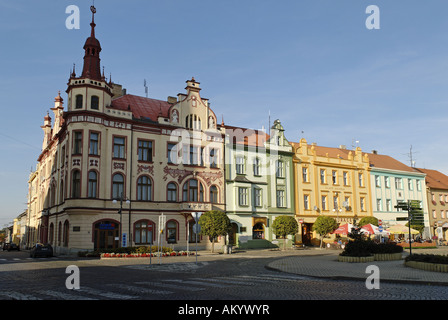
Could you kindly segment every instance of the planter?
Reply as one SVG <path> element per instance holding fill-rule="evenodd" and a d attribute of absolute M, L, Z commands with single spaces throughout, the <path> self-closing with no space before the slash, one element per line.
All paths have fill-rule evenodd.
<path fill-rule="evenodd" d="M 386 261 L 397 260 L 401 260 L 402 258 L 402 253 L 390 253 L 388 254 L 374 254 L 374 260 L 377 261 Z"/>
<path fill-rule="evenodd" d="M 413 261 L 407 261 L 406 263 L 405 261 L 405 266 L 409 267 L 423 270 L 428 271 L 441 272 L 448 273 L 448 265 L 446 264 L 438 264 L 425 262 Z"/>
<path fill-rule="evenodd" d="M 373 262 L 374 260 L 374 256 L 360 257 L 343 256 L 339 255 L 338 257 L 338 261 L 341 262 L 358 263 Z"/>

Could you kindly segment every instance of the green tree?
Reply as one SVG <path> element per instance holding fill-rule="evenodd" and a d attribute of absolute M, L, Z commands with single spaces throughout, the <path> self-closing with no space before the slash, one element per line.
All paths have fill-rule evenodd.
<path fill-rule="evenodd" d="M 368 224 L 372 224 L 373 225 L 378 226 L 379 223 L 377 218 L 373 217 L 364 217 L 359 221 L 358 226 L 362 227 L 363 226 Z"/>
<path fill-rule="evenodd" d="M 338 225 L 335 219 L 328 216 L 319 216 L 313 225 L 313 231 L 320 235 L 321 239 L 320 248 L 322 248 L 323 238 L 329 233 L 335 230 L 338 226 Z"/>
<path fill-rule="evenodd" d="M 202 214 L 198 222 L 201 227 L 200 235 L 207 235 L 212 243 L 212 247 L 211 252 L 214 252 L 214 239 L 219 236 L 224 236 L 231 232 L 231 224 L 229 219 L 225 213 L 221 211 L 216 210 L 212 210 Z"/>
<path fill-rule="evenodd" d="M 298 231 L 298 224 L 295 218 L 291 216 L 288 216 L 284 215 L 282 216 L 278 216 L 274 221 L 272 225 L 273 231 L 277 238 L 281 238 L 286 239 L 287 234 L 288 235 L 293 235 L 297 233 Z M 284 243 L 284 247 L 286 248 L 286 240 Z"/>

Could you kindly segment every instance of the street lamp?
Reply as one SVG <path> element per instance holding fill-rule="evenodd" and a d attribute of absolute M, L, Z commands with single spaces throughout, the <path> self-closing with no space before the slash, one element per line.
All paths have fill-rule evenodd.
<path fill-rule="evenodd" d="M 120 215 L 120 244 L 122 241 L 122 216 L 123 202 L 124 198 L 123 193 L 122 191 L 119 199 L 120 201 L 120 208 L 118 212 Z M 112 203 L 113 202 L 115 204 L 117 203 L 117 199 L 113 199 Z M 130 204 L 130 202 L 127 198 L 126 203 L 129 204 Z"/>
<path fill-rule="evenodd" d="M 195 233 L 196 251 L 196 265 L 197 263 L 197 244 L 198 234 L 200 231 L 200 225 L 198 223 L 200 216 L 204 213 L 202 212 L 195 212 L 194 215 L 195 225 L 193 226 L 193 230 Z"/>

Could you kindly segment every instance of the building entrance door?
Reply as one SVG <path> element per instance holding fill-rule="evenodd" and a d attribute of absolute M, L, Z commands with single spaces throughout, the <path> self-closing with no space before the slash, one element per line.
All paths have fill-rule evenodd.
<path fill-rule="evenodd" d="M 311 243 L 312 235 L 312 225 L 314 224 L 308 223 L 303 223 L 302 226 L 302 240 L 303 244 L 308 245 L 312 244 Z"/>
<path fill-rule="evenodd" d="M 119 224 L 109 221 L 102 221 L 95 224 L 94 231 L 94 249 L 114 249 L 119 247 Z"/>

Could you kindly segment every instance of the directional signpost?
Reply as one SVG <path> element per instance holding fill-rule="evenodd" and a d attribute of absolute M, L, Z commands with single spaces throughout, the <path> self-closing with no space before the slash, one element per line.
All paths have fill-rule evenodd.
<path fill-rule="evenodd" d="M 422 224 L 424 220 L 423 211 L 420 200 L 409 200 L 407 201 L 398 201 L 396 206 L 393 207 L 397 209 L 409 212 L 408 213 L 408 217 L 406 218 L 397 218 L 397 221 L 403 221 L 407 220 L 408 221 L 409 233 L 409 237 L 410 255 L 412 255 L 411 238 L 411 221 L 418 224 Z"/>

